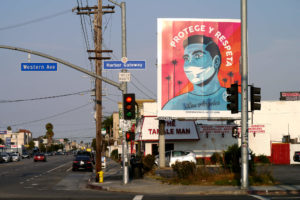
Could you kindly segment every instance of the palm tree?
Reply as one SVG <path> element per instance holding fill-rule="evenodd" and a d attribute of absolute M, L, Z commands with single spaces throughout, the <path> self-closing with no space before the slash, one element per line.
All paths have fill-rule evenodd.
<path fill-rule="evenodd" d="M 169 82 L 171 78 L 172 77 L 168 76 L 166 78 L 168 81 L 168 102 L 169 100 Z"/>
<path fill-rule="evenodd" d="M 173 91 L 174 89 L 173 93 L 173 97 L 175 97 L 176 93 L 175 95 L 175 67 L 177 64 L 178 63 L 176 59 L 175 59 L 173 60 L 172 61 L 173 66 L 174 64 L 174 67 L 173 78 L 174 76 L 173 81 L 173 88 L 174 86 Z"/>
<path fill-rule="evenodd" d="M 177 81 L 177 82 L 179 86 L 179 93 L 181 89 L 180 85 L 181 87 L 182 81 L 178 80 L 180 81 Z"/>
<path fill-rule="evenodd" d="M 53 129 L 53 125 L 51 123 L 47 123 L 45 127 L 47 131 L 46 132 L 46 137 L 48 140 L 48 145 L 49 147 L 52 143 L 52 141 L 54 134 Z"/>

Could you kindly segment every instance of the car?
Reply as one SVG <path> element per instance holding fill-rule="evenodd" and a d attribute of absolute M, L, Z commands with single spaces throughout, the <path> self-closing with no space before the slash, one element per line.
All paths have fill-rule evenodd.
<path fill-rule="evenodd" d="M 90 157 L 92 162 L 94 163 L 92 164 L 95 164 L 95 160 L 94 155 L 92 152 L 84 151 L 78 151 L 76 155 L 77 156 L 82 155 L 89 156 Z"/>
<path fill-rule="evenodd" d="M 169 151 L 166 151 L 165 154 L 165 158 L 166 166 L 170 166 L 170 167 L 177 162 L 181 162 L 186 161 L 192 162 L 196 164 L 196 156 L 194 152 L 190 151 L 178 151 L 173 150 Z M 155 163 L 158 167 L 159 163 L 159 158 L 158 154 L 155 158 Z"/>
<path fill-rule="evenodd" d="M 6 162 L 11 162 L 12 160 L 12 159 L 9 153 L 5 152 L 0 152 L 0 154 L 4 161 L 4 162 L 8 163 Z"/>
<path fill-rule="evenodd" d="M 41 161 L 42 161 L 46 162 L 47 160 L 45 154 L 41 153 L 36 153 L 34 156 L 34 162 Z"/>
<path fill-rule="evenodd" d="M 77 155 L 73 161 L 72 170 L 72 171 L 76 171 L 81 169 L 83 170 L 87 170 L 92 172 L 93 170 L 93 164 L 91 159 L 90 156 L 84 155 L 78 155 L 78 157 Z"/>
<path fill-rule="evenodd" d="M 64 155 L 63 152 L 59 151 L 60 152 L 56 152 L 55 155 Z"/>
<path fill-rule="evenodd" d="M 25 152 L 21 155 L 22 159 L 28 158 L 27 159 L 31 158 L 30 157 L 30 155 L 26 152 Z"/>
<path fill-rule="evenodd" d="M 300 162 L 300 151 L 296 151 L 294 154 L 293 159 L 295 162 Z"/>
<path fill-rule="evenodd" d="M 11 153 L 12 161 L 20 161 L 21 159 L 21 157 L 19 153 L 17 152 L 13 152 Z"/>

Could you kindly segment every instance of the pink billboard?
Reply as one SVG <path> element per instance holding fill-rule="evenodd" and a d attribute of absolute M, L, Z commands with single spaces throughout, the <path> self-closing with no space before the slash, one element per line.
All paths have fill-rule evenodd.
<path fill-rule="evenodd" d="M 226 99 L 227 95 L 226 89 L 235 83 L 241 84 L 241 80 L 239 62 L 241 54 L 241 25 L 240 20 L 232 19 L 158 19 L 158 116 L 163 117 L 182 118 L 180 117 L 193 118 L 236 118 L 237 114 L 233 115 L 227 109 L 227 103 Z"/>

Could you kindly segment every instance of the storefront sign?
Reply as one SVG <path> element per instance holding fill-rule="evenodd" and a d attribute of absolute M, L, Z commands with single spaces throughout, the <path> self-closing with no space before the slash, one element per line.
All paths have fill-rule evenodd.
<path fill-rule="evenodd" d="M 199 138 L 196 127 L 194 121 L 187 121 L 171 120 L 167 120 L 165 124 L 165 139 L 168 140 L 198 140 Z M 139 137 L 138 140 L 158 140 L 159 136 L 159 121 L 155 118 L 157 117 L 145 117 L 142 124 L 141 123 L 142 128 L 141 129 L 142 133 Z"/>

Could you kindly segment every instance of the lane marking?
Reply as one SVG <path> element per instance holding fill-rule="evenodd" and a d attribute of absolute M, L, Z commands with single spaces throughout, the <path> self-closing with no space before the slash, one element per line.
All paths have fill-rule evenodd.
<path fill-rule="evenodd" d="M 66 163 L 64 164 L 63 164 L 59 166 L 48 171 L 45 173 L 49 173 L 53 171 L 66 165 L 67 164 L 68 164 L 70 163 Z"/>
<path fill-rule="evenodd" d="M 260 200 L 268 200 L 270 199 L 266 198 L 256 195 L 249 195 Z"/>
<path fill-rule="evenodd" d="M 65 171 L 69 172 L 72 168 L 71 166 L 70 168 Z"/>
<path fill-rule="evenodd" d="M 137 195 L 132 199 L 135 200 L 142 200 L 143 199 L 143 195 Z"/>

